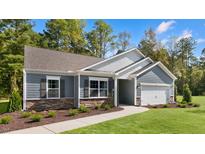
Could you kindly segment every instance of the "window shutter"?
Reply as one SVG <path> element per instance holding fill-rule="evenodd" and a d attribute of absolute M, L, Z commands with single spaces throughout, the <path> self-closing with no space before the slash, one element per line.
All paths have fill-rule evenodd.
<path fill-rule="evenodd" d="M 62 79 L 60 81 L 60 97 L 63 97 L 61 98 L 65 97 L 65 81 L 66 80 Z"/>
<path fill-rule="evenodd" d="M 85 98 L 88 97 L 88 90 L 89 82 L 88 84 L 89 80 L 87 79 L 85 79 L 84 82 L 84 96 Z"/>
<path fill-rule="evenodd" d="M 40 84 L 40 98 L 46 98 L 46 79 L 41 79 Z"/>

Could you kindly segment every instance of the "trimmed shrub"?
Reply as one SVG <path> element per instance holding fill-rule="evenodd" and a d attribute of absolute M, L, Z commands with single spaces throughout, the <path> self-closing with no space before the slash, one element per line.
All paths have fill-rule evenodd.
<path fill-rule="evenodd" d="M 187 101 L 184 101 L 184 100 L 180 103 L 183 104 L 187 104 Z"/>
<path fill-rule="evenodd" d="M 9 111 L 9 101 L 4 101 L 6 102 L 0 102 L 0 114 L 4 113 Z"/>
<path fill-rule="evenodd" d="M 186 108 L 186 105 L 184 104 L 180 104 L 180 108 Z"/>
<path fill-rule="evenodd" d="M 31 116 L 33 114 L 30 112 L 22 112 L 21 114 L 21 118 L 27 118 Z"/>
<path fill-rule="evenodd" d="M 193 104 L 193 107 L 200 107 L 200 104 Z"/>
<path fill-rule="evenodd" d="M 33 114 L 31 117 L 32 122 L 40 122 L 43 117 L 41 114 Z"/>
<path fill-rule="evenodd" d="M 152 108 L 157 108 L 157 106 L 152 106 Z"/>
<path fill-rule="evenodd" d="M 163 107 L 163 108 L 167 108 L 168 106 L 168 104 L 164 104 Z"/>
<path fill-rule="evenodd" d="M 101 108 L 106 109 L 104 110 L 108 110 L 112 108 L 113 108 L 113 104 L 108 102 L 104 102 L 106 103 L 101 104 Z"/>
<path fill-rule="evenodd" d="M 51 118 L 52 117 L 56 117 L 56 111 L 50 111 L 49 110 L 48 115 L 47 117 Z"/>
<path fill-rule="evenodd" d="M 188 105 L 192 106 L 194 104 L 191 102 L 189 102 Z"/>
<path fill-rule="evenodd" d="M 16 90 L 14 91 L 13 91 L 9 99 L 9 112 L 20 111 L 22 108 L 22 100 L 21 96 L 17 90 Z"/>
<path fill-rule="evenodd" d="M 183 101 L 190 102 L 192 101 L 192 96 L 190 95 L 192 95 L 188 84 L 185 84 L 183 88 Z"/>
<path fill-rule="evenodd" d="M 110 104 L 106 104 L 102 107 L 106 110 L 110 110 L 111 108 Z"/>
<path fill-rule="evenodd" d="M 180 107 L 182 105 L 179 103 L 177 103 L 177 107 Z"/>
<path fill-rule="evenodd" d="M 78 108 L 79 112 L 84 112 L 82 113 L 86 112 L 89 112 L 90 111 L 89 108 L 88 108 L 84 105 L 80 105 L 79 110 Z"/>
<path fill-rule="evenodd" d="M 0 119 L 0 124 L 9 124 L 12 119 L 12 117 L 10 116 L 5 116 Z"/>
<path fill-rule="evenodd" d="M 68 112 L 69 117 L 70 116 L 74 116 L 78 114 L 79 113 L 78 109 L 69 109 Z"/>
<path fill-rule="evenodd" d="M 99 110 L 101 107 L 101 105 L 97 103 L 96 103 L 94 108 L 97 110 Z"/>

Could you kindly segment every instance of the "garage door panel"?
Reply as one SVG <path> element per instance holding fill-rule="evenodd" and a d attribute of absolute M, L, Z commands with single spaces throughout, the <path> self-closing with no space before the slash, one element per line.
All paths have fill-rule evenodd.
<path fill-rule="evenodd" d="M 141 105 L 152 105 L 161 104 L 165 104 L 167 103 L 168 95 L 168 88 L 166 87 L 149 86 L 148 86 L 142 86 L 141 89 L 142 90 L 141 95 Z"/>

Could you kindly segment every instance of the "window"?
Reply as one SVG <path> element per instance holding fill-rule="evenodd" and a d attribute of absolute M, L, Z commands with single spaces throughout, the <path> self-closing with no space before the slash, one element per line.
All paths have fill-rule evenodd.
<path fill-rule="evenodd" d="M 60 77 L 49 77 L 48 75 L 47 80 L 47 98 L 60 98 L 60 83 L 59 85 L 60 81 Z"/>
<path fill-rule="evenodd" d="M 108 94 L 107 87 L 107 81 L 100 81 L 100 97 L 107 97 L 107 92 Z"/>
<path fill-rule="evenodd" d="M 89 78 L 90 82 L 89 80 L 89 94 L 91 95 L 89 95 L 92 99 L 92 97 L 95 98 L 107 97 L 108 95 L 108 79 L 102 78 L 91 78 L 93 77 Z"/>

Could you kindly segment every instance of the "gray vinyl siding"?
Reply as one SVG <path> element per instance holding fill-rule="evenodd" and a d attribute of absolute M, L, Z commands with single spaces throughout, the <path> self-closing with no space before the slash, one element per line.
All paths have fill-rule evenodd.
<path fill-rule="evenodd" d="M 80 76 L 80 98 L 89 98 L 87 97 L 86 97 L 85 93 L 86 89 L 84 88 L 88 88 L 88 85 L 86 85 L 87 83 L 85 82 L 89 81 L 89 76 Z M 108 85 L 108 89 L 109 93 L 108 95 L 112 95 L 112 91 L 114 87 L 114 80 L 112 78 L 108 78 L 108 83 L 109 81 Z M 107 78 L 105 77 L 98 77 L 101 78 Z M 91 76 L 94 77 L 96 76 Z"/>
<path fill-rule="evenodd" d="M 40 85 L 41 79 L 46 79 L 47 74 L 33 74 L 27 73 L 26 88 L 27 99 L 40 99 Z M 65 97 L 74 97 L 74 77 L 72 76 L 62 76 L 58 75 L 62 78 L 61 79 L 65 80 Z M 51 76 L 59 76 L 57 75 L 48 75 Z"/>
<path fill-rule="evenodd" d="M 167 84 L 171 84 L 173 83 L 173 79 L 168 76 L 159 66 L 156 66 L 153 68 L 147 72 L 146 72 L 138 77 L 137 79 L 138 85 L 140 82 L 149 83 L 158 83 Z"/>
<path fill-rule="evenodd" d="M 119 74 L 121 80 L 122 79 L 128 79 L 129 75 L 141 69 L 151 63 L 152 62 L 148 59 L 144 61 L 139 63 L 139 64 L 136 65 L 131 67 L 128 69 L 124 71 Z"/>
<path fill-rule="evenodd" d="M 171 84 L 173 83 L 173 79 L 168 76 L 159 66 L 155 66 L 155 67 L 141 75 L 137 78 L 137 96 L 141 96 L 141 90 L 140 83 L 152 83 L 167 84 Z M 171 85 L 170 90 L 170 94 L 172 95 L 173 93 L 173 89 Z"/>
<path fill-rule="evenodd" d="M 133 51 L 126 54 L 112 59 L 108 61 L 93 67 L 91 70 L 106 71 L 111 72 L 115 72 L 129 65 L 134 63 L 134 62 L 138 61 L 143 58 L 143 57 L 134 50 Z"/>

